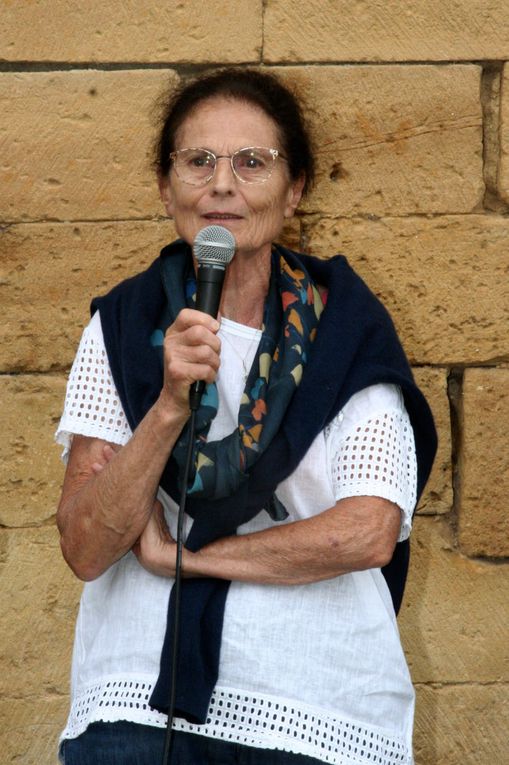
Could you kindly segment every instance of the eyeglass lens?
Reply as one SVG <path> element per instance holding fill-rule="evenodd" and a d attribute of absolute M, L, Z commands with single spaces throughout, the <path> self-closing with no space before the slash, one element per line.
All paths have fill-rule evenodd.
<path fill-rule="evenodd" d="M 275 157 L 269 150 L 261 148 L 249 148 L 239 150 L 230 158 L 234 172 L 241 181 L 248 183 L 256 183 L 265 181 L 269 178 L 273 168 Z M 175 167 L 178 175 L 183 181 L 194 184 L 206 183 L 213 176 L 217 160 L 213 153 L 203 149 L 185 149 L 175 153 Z"/>

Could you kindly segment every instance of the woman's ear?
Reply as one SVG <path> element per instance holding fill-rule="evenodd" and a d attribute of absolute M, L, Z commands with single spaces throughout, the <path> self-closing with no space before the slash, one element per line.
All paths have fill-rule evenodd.
<path fill-rule="evenodd" d="M 158 185 L 159 189 L 160 197 L 164 205 L 166 212 L 169 217 L 173 217 L 173 195 L 170 186 L 169 175 L 163 176 L 158 174 Z"/>
<path fill-rule="evenodd" d="M 292 181 L 288 191 L 287 202 L 284 213 L 284 218 L 289 218 L 293 217 L 302 197 L 304 185 L 305 185 L 305 175 L 303 172 L 296 181 Z"/>

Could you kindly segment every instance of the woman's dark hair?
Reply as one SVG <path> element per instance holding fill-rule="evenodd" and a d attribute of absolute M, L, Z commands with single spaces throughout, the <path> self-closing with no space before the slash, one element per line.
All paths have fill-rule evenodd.
<path fill-rule="evenodd" d="M 170 153 L 175 149 L 174 142 L 177 131 L 195 107 L 202 102 L 218 96 L 246 102 L 261 108 L 277 125 L 284 153 L 287 158 L 291 178 L 296 181 L 303 173 L 305 177 L 304 193 L 310 188 L 314 179 L 314 158 L 311 145 L 311 140 L 299 102 L 291 90 L 272 74 L 253 69 L 230 68 L 219 70 L 200 76 L 189 82 L 183 82 L 165 103 L 161 121 L 162 125 L 155 149 L 154 165 L 158 173 L 163 177 L 167 175 L 171 167 Z"/>

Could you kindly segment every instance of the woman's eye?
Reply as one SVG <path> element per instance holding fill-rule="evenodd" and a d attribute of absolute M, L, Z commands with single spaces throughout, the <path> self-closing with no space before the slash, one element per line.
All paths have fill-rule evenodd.
<path fill-rule="evenodd" d="M 245 155 L 247 156 L 240 155 L 238 158 L 239 167 L 250 170 L 257 170 L 263 168 L 265 164 L 262 158 L 252 155 Z"/>
<path fill-rule="evenodd" d="M 201 168 L 210 166 L 211 162 L 210 157 L 203 155 L 198 155 L 190 158 L 189 163 L 192 167 Z"/>

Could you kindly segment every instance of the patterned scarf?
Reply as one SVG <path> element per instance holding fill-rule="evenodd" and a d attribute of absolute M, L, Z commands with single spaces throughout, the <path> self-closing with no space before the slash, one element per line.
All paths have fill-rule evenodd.
<path fill-rule="evenodd" d="M 262 335 L 246 384 L 240 405 L 237 428 L 222 440 L 209 442 L 207 435 L 218 408 L 218 395 L 215 383 L 207 385 L 196 419 L 196 434 L 193 459 L 194 469 L 188 494 L 198 498 L 219 499 L 233 495 L 248 478 L 249 470 L 268 446 L 280 427 L 288 405 L 300 381 L 315 336 L 323 305 L 319 292 L 304 269 L 291 265 L 280 252 L 273 252 L 270 284 L 264 311 Z M 173 450 L 173 456 L 182 475 L 190 430 L 186 425 Z M 192 273 L 188 273 L 185 280 L 186 305 L 193 307 L 196 295 L 196 282 Z M 280 520 L 285 517 L 285 511 L 275 497 L 269 508 L 274 518 Z M 162 342 L 162 330 L 152 335 L 152 344 Z M 164 260 L 164 269 L 173 268 L 173 258 Z M 166 273 L 165 284 L 175 283 L 174 276 Z"/>

